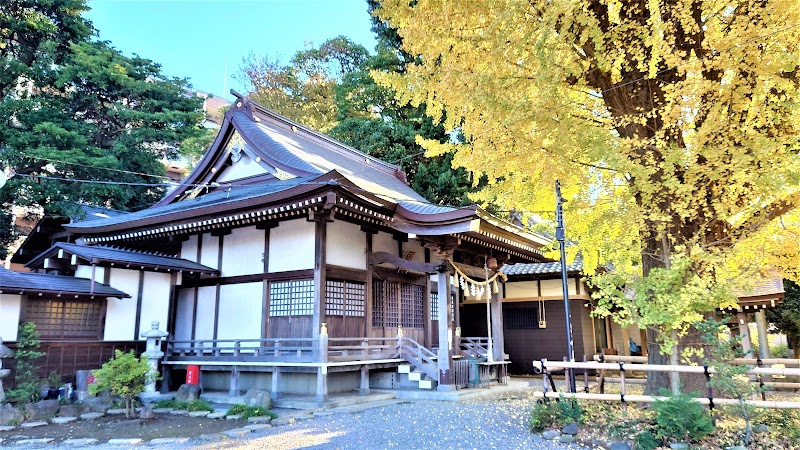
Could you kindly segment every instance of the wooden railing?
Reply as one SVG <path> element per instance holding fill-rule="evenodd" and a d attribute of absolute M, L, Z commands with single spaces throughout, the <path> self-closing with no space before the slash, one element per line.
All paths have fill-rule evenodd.
<path fill-rule="evenodd" d="M 172 361 L 206 359 L 213 359 L 217 361 L 281 361 L 312 362 L 318 359 L 320 352 L 319 339 L 307 338 L 269 338 L 263 339 L 169 340 L 166 347 L 165 360 Z"/>
<path fill-rule="evenodd" d="M 454 378 L 453 376 L 454 383 L 457 388 L 462 388 L 468 386 L 470 383 L 470 371 L 476 369 L 474 361 L 466 359 L 459 359 L 453 361 Z"/>
<path fill-rule="evenodd" d="M 328 345 L 327 352 L 329 361 L 375 360 L 380 359 L 395 359 L 400 358 L 400 349 L 402 338 L 392 337 L 371 337 L 367 338 L 327 338 Z M 358 341 L 358 345 L 353 344 Z M 333 345 L 339 343 L 341 345 Z"/>
<path fill-rule="evenodd" d="M 404 359 L 433 379 L 438 381 L 437 355 L 411 338 L 400 337 L 400 357 Z"/>
<path fill-rule="evenodd" d="M 489 353 L 489 348 L 490 338 L 486 337 L 459 337 L 459 353 L 463 356 L 474 358 L 487 358 Z"/>
<path fill-rule="evenodd" d="M 735 399 L 714 397 L 714 391 L 707 383 L 716 372 L 713 368 L 701 366 L 673 365 L 635 364 L 621 362 L 617 363 L 550 361 L 533 361 L 534 370 L 543 374 L 543 387 L 542 392 L 534 392 L 535 396 L 551 398 L 573 398 L 606 401 L 620 401 L 625 405 L 630 402 L 651 402 L 667 398 L 658 396 L 627 394 L 627 372 L 663 372 L 705 374 L 707 385 L 707 396 L 696 400 L 702 404 L 711 406 L 726 404 L 739 404 L 739 400 Z M 607 371 L 619 371 L 621 385 L 619 394 L 593 393 L 588 392 L 588 384 L 584 392 L 557 392 L 552 377 L 552 372 L 567 369 L 575 369 Z M 753 368 L 746 371 L 747 375 L 758 377 L 763 375 L 782 376 L 800 376 L 800 369 L 772 368 Z M 800 402 L 784 401 L 745 400 L 746 404 L 759 407 L 786 409 L 800 409 Z"/>

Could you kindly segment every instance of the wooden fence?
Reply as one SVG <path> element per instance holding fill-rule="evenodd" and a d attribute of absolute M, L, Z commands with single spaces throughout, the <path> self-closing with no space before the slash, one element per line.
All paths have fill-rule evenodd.
<path fill-rule="evenodd" d="M 572 398 L 605 401 L 621 401 L 624 407 L 628 402 L 651 402 L 668 398 L 666 397 L 645 395 L 627 394 L 627 372 L 664 372 L 701 374 L 705 375 L 707 383 L 716 372 L 713 368 L 704 366 L 668 365 L 636 364 L 623 362 L 613 363 L 589 362 L 547 361 L 533 361 L 534 370 L 541 372 L 543 376 L 543 388 L 541 392 L 535 392 L 535 397 L 560 398 Z M 588 392 L 588 370 L 603 371 L 620 371 L 620 394 L 592 393 Z M 552 371 L 570 370 L 583 370 L 585 383 L 584 392 L 557 392 L 552 376 Z M 800 369 L 790 368 L 776 368 L 756 367 L 748 370 L 745 374 L 758 377 L 765 375 L 780 376 L 800 376 Z M 744 400 L 748 404 L 759 407 L 783 409 L 800 409 L 800 402 L 794 401 L 768 401 L 762 398 L 762 400 Z M 707 386 L 707 397 L 696 399 L 702 404 L 707 405 L 712 408 L 716 405 L 729 404 L 738 404 L 740 400 L 734 399 L 714 397 L 713 390 Z"/>

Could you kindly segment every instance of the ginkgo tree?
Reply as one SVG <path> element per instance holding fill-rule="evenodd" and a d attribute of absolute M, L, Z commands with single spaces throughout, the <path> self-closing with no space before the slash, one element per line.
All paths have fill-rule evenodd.
<path fill-rule="evenodd" d="M 418 59 L 404 74 L 372 73 L 379 82 L 394 89 L 402 102 L 427 105 L 427 112 L 467 137 L 463 143 L 421 142 L 431 156 L 455 149 L 454 165 L 487 174 L 491 182 L 482 195 L 528 211 L 554 210 L 553 182 L 560 178 L 566 199 L 567 232 L 579 245 L 587 269 L 611 263 L 615 271 L 591 277 L 599 292 L 601 313 L 612 314 L 619 321 L 647 328 L 650 362 L 664 363 L 681 348 L 700 342 L 690 329 L 707 311 L 736 301 L 731 289 L 760 270 L 749 239 L 780 240 L 785 229 L 775 223 L 800 205 L 800 5 L 796 0 L 472 0 L 464 3 L 441 0 L 383 0 L 377 15 L 402 36 L 405 51 Z M 665 375 L 648 378 L 648 393 L 668 385 Z M 797 253 L 789 253 L 783 267 L 797 266 Z"/>

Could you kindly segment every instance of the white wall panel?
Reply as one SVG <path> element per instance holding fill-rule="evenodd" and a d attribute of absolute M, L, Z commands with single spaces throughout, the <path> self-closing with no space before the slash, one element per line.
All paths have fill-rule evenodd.
<path fill-rule="evenodd" d="M 246 227 L 233 229 L 231 233 L 223 237 L 222 276 L 230 276 L 263 273 L 264 263 L 263 263 L 265 243 L 265 231 L 257 229 L 255 226 Z"/>
<path fill-rule="evenodd" d="M 538 297 L 538 289 L 535 281 L 522 281 L 520 282 L 507 282 L 505 285 L 506 293 L 505 298 L 521 298 Z"/>
<path fill-rule="evenodd" d="M 132 298 L 121 299 L 109 298 L 107 302 L 107 307 L 104 336 L 104 340 L 129 340 L 138 339 L 134 335 L 136 310 L 138 293 L 139 277 L 139 271 L 122 269 L 111 269 L 109 283 L 112 287 L 128 294 Z"/>
<path fill-rule="evenodd" d="M 340 266 L 358 269 L 366 269 L 366 240 L 365 233 L 356 225 L 348 222 L 340 221 L 328 222 L 326 248 L 327 263 Z"/>
<path fill-rule="evenodd" d="M 159 328 L 163 331 L 173 332 L 171 330 L 167 330 L 168 310 L 171 288 L 171 276 L 169 273 L 145 272 L 140 321 L 140 334 L 145 331 L 150 330 L 152 321 L 159 321 Z M 141 340 L 141 336 L 136 337 Z"/>
<path fill-rule="evenodd" d="M 187 240 L 183 242 L 181 248 L 180 257 L 197 263 L 197 255 L 198 235 L 191 235 Z"/>
<path fill-rule="evenodd" d="M 222 171 L 216 180 L 217 182 L 222 183 L 257 175 L 268 173 L 266 170 L 244 153 L 242 153 L 241 159 Z"/>
<path fill-rule="evenodd" d="M 92 279 L 92 265 L 78 265 L 75 272 L 75 277 L 77 278 Z M 95 272 L 94 280 L 102 283 L 104 279 L 105 268 L 101 267 L 95 267 Z"/>
<path fill-rule="evenodd" d="M 21 307 L 21 295 L 5 294 L 0 294 L 0 338 L 7 342 L 16 341 Z"/>
<path fill-rule="evenodd" d="M 212 339 L 214 327 L 215 313 L 216 286 L 199 287 L 196 320 L 195 339 Z"/>
<path fill-rule="evenodd" d="M 194 289 L 182 289 L 178 291 L 176 310 L 176 317 L 174 335 L 176 340 L 191 340 L 192 324 L 194 313 Z"/>
<path fill-rule="evenodd" d="M 541 280 L 541 284 L 542 296 L 563 296 L 562 280 L 559 278 L 557 279 Z M 568 290 L 569 294 L 576 294 L 575 284 L 575 280 L 572 278 L 568 278 Z"/>
<path fill-rule="evenodd" d="M 250 283 L 227 285 L 221 286 L 218 325 L 218 339 L 230 339 L 243 338 L 256 339 L 260 338 L 262 333 L 263 283 Z"/>
<path fill-rule="evenodd" d="M 314 269 L 315 255 L 314 247 L 315 241 L 315 223 L 302 218 L 288 221 L 280 222 L 279 226 L 270 230 L 269 259 L 269 269 L 271 273 L 295 270 Z"/>
<path fill-rule="evenodd" d="M 219 248 L 219 237 L 213 236 L 209 233 L 206 233 L 202 235 L 201 259 L 199 263 L 218 270 Z"/>
<path fill-rule="evenodd" d="M 416 240 L 412 239 L 407 242 L 403 243 L 404 252 L 414 252 L 414 257 L 410 260 L 421 263 L 425 263 L 425 250 L 423 246 Z"/>
<path fill-rule="evenodd" d="M 392 235 L 384 232 L 379 232 L 373 236 L 373 252 L 387 252 L 393 255 L 398 256 L 398 245 L 397 241 L 393 239 Z"/>

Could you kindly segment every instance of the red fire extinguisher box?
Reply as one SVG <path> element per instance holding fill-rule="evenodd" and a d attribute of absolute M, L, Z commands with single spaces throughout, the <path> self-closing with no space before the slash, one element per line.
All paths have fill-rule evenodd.
<path fill-rule="evenodd" d="M 186 379 L 185 383 L 192 385 L 199 385 L 200 366 L 196 365 L 188 365 L 186 373 Z"/>

